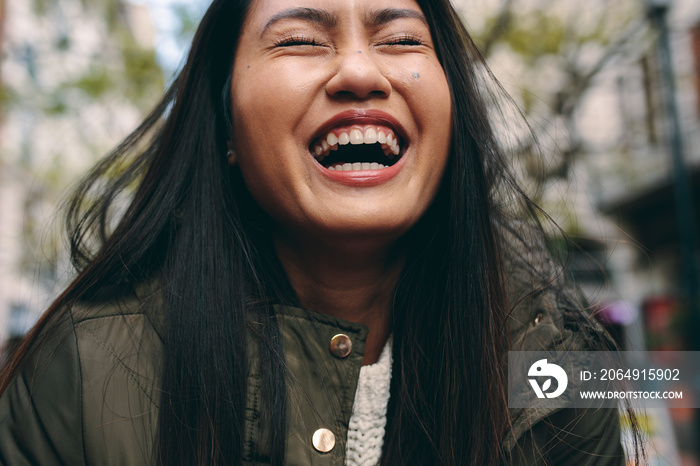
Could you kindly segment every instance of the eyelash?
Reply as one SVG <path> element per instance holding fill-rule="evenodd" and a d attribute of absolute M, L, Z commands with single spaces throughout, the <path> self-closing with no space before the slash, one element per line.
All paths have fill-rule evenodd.
<path fill-rule="evenodd" d="M 290 36 L 275 42 L 275 46 L 280 47 L 286 47 L 303 45 L 316 46 L 322 46 L 323 44 L 319 43 L 313 37 L 307 36 Z M 391 39 L 382 45 L 397 46 L 417 46 L 424 45 L 422 40 L 418 37 L 406 34 L 402 36 Z"/>
<path fill-rule="evenodd" d="M 290 36 L 275 42 L 275 46 L 280 47 L 285 47 L 303 45 L 318 46 L 323 45 L 316 41 L 313 37 L 305 36 Z"/>
<path fill-rule="evenodd" d="M 424 45 L 423 41 L 418 37 L 406 34 L 402 36 L 390 39 L 390 40 L 384 43 L 384 45 L 398 45 L 415 46 Z"/>

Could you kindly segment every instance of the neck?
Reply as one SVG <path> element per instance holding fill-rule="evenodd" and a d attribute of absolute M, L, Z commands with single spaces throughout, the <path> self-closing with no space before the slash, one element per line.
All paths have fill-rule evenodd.
<path fill-rule="evenodd" d="M 341 319 L 363 324 L 369 328 L 363 361 L 363 365 L 372 364 L 377 361 L 391 331 L 390 324 L 394 292 L 403 264 L 403 258 L 395 253 L 392 247 L 336 247 L 322 247 L 317 244 L 302 246 L 295 242 L 293 246 L 286 241 L 276 240 L 275 245 L 280 260 L 303 307 Z"/>

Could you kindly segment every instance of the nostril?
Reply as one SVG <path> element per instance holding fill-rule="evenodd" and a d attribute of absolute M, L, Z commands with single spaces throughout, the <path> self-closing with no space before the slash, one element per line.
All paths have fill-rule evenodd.
<path fill-rule="evenodd" d="M 364 92 L 360 92 L 357 90 L 349 90 L 345 89 L 341 90 L 335 90 L 333 91 L 326 88 L 326 93 L 332 97 L 336 99 L 345 100 L 357 100 L 376 99 L 380 99 L 388 97 L 388 93 L 381 90 L 373 90 Z"/>
<path fill-rule="evenodd" d="M 351 97 L 357 99 L 375 98 L 388 96 L 391 92 L 392 87 L 390 82 L 383 72 L 380 65 L 367 51 L 356 50 L 348 55 L 340 56 L 336 69 L 330 77 L 326 86 L 326 91 L 328 95 L 336 97 Z"/>

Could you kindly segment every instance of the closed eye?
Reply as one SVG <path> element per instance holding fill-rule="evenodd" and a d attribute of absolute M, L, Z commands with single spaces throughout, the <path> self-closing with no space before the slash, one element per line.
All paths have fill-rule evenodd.
<path fill-rule="evenodd" d="M 397 46 L 417 46 L 424 45 L 424 42 L 419 38 L 415 36 L 409 35 L 405 35 L 393 38 L 386 41 L 382 43 L 382 45 Z"/>
<path fill-rule="evenodd" d="M 305 45 L 314 46 L 323 46 L 324 44 L 317 42 L 313 37 L 305 36 L 290 36 L 274 42 L 276 47 L 282 47 L 301 46 Z"/>

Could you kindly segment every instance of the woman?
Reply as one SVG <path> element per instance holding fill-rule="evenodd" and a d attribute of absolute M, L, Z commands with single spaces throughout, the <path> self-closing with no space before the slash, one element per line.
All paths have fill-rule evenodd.
<path fill-rule="evenodd" d="M 504 359 L 507 348 L 604 348 L 608 341 L 566 290 L 558 271 L 549 263 L 534 230 L 509 220 L 504 200 L 517 200 L 526 218 L 536 211 L 514 182 L 491 125 L 478 70 L 482 62 L 448 0 L 340 0 L 215 0 L 201 23 L 185 67 L 157 109 L 110 157 L 96 167 L 79 188 L 69 209 L 72 251 L 79 275 L 37 325 L 6 370 L 0 400 L 0 457 L 6 464 L 378 464 L 550 464 L 566 459 L 591 464 L 623 464 L 616 413 L 554 413 L 508 412 L 505 394 Z M 112 220 L 127 195 L 132 195 L 118 223 Z"/>

